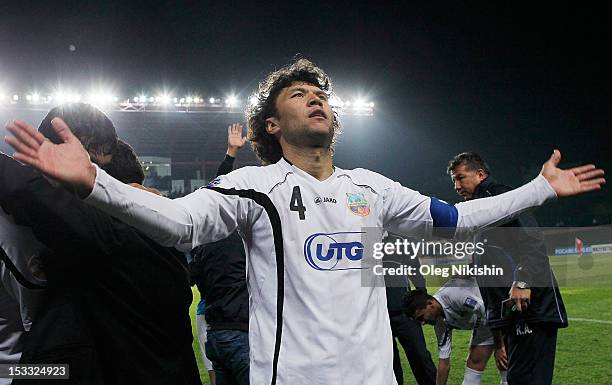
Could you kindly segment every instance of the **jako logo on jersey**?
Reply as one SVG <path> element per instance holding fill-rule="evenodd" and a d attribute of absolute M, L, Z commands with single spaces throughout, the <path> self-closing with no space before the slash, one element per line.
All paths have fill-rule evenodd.
<path fill-rule="evenodd" d="M 362 269 L 368 268 L 359 262 L 363 257 L 363 244 L 357 240 L 362 232 L 339 232 L 337 233 L 318 233 L 311 235 L 305 240 L 304 247 L 304 255 L 307 263 L 316 270 L 326 271 L 339 270 Z"/>
<path fill-rule="evenodd" d="M 333 203 L 333 204 L 337 203 L 335 198 L 325 197 L 317 197 L 314 199 L 314 203 L 318 205 L 322 204 L 323 203 Z"/>
<path fill-rule="evenodd" d="M 365 216 L 369 215 L 370 211 L 369 203 L 368 203 L 363 194 L 359 193 L 347 193 L 347 205 L 350 210 L 356 215 Z"/>

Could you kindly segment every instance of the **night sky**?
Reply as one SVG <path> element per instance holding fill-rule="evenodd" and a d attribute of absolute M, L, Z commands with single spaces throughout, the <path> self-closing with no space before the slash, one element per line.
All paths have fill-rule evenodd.
<path fill-rule="evenodd" d="M 404 3 L 288 1 L 284 3 L 263 5 L 252 2 L 211 1 L 179 3 L 174 1 L 108 2 L 23 2 L 0 5 L 0 86 L 10 92 L 26 92 L 32 89 L 45 90 L 59 82 L 69 85 L 112 82 L 122 96 L 161 87 L 173 88 L 181 94 L 195 89 L 207 95 L 236 93 L 246 98 L 268 72 L 283 65 L 298 53 L 320 65 L 332 76 L 340 96 L 361 95 L 376 103 L 374 118 L 352 119 L 337 149 L 336 162 L 345 168 L 364 167 L 374 169 L 430 194 L 457 200 L 445 175 L 445 164 L 454 154 L 467 150 L 477 150 L 488 160 L 497 179 L 516 185 L 534 176 L 555 147 L 560 148 L 568 165 L 592 161 L 611 171 L 612 87 L 611 79 L 609 6 L 573 8 L 558 2 L 542 8 L 460 2 L 414 5 Z M 609 191 L 594 194 L 600 202 L 612 201 Z"/>

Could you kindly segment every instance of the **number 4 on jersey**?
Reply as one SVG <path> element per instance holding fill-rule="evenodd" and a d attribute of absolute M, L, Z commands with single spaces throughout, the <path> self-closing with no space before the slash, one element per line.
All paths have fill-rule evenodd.
<path fill-rule="evenodd" d="M 305 220 L 305 213 L 306 209 L 303 203 L 299 186 L 294 186 L 293 191 L 290 202 L 289 207 L 291 211 L 295 211 L 299 212 L 299 219 L 301 220 Z"/>

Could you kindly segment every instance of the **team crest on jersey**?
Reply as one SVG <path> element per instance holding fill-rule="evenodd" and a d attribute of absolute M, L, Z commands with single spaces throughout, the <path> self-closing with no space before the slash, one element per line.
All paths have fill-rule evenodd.
<path fill-rule="evenodd" d="M 370 208 L 369 204 L 362 193 L 347 193 L 347 205 L 350 210 L 356 215 L 363 216 L 367 216 L 370 212 Z"/>

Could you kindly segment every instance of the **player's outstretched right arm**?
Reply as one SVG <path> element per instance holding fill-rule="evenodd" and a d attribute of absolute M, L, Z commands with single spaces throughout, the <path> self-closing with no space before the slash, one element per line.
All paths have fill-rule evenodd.
<path fill-rule="evenodd" d="M 238 227 L 239 223 L 246 223 L 247 212 L 250 201 L 242 199 L 236 196 L 224 195 L 208 189 L 200 189 L 184 197 L 173 200 L 126 185 L 113 178 L 103 170 L 98 169 L 94 187 L 84 201 L 118 218 L 124 222 L 138 229 L 155 241 L 166 246 L 179 246 L 184 250 L 190 250 L 199 245 L 219 240 L 228 236 Z"/>
<path fill-rule="evenodd" d="M 33 127 L 22 121 L 15 120 L 7 124 L 6 128 L 13 136 L 5 136 L 5 141 L 15 149 L 13 156 L 16 160 L 29 165 L 51 178 L 73 187 L 81 197 L 87 196 L 93 188 L 96 175 L 96 169 L 90 160 L 89 155 L 83 146 L 62 119 L 55 117 L 52 121 L 52 126 L 64 143 L 57 145 L 51 142 Z"/>
<path fill-rule="evenodd" d="M 15 121 L 8 124 L 7 129 L 14 135 L 4 139 L 16 150 L 15 159 L 34 167 L 49 177 L 75 188 L 81 197 L 86 197 L 85 201 L 138 229 L 155 241 L 166 246 L 182 245 L 184 249 L 190 249 L 200 244 L 221 239 L 235 230 L 240 220 L 246 220 L 246 203 L 235 196 L 225 196 L 210 190 L 199 190 L 183 198 L 172 200 L 123 184 L 110 176 L 92 164 L 86 151 L 64 122 L 56 117 L 52 122 L 54 128 L 64 143 L 57 145 L 52 143 L 32 127 L 21 121 Z"/>

